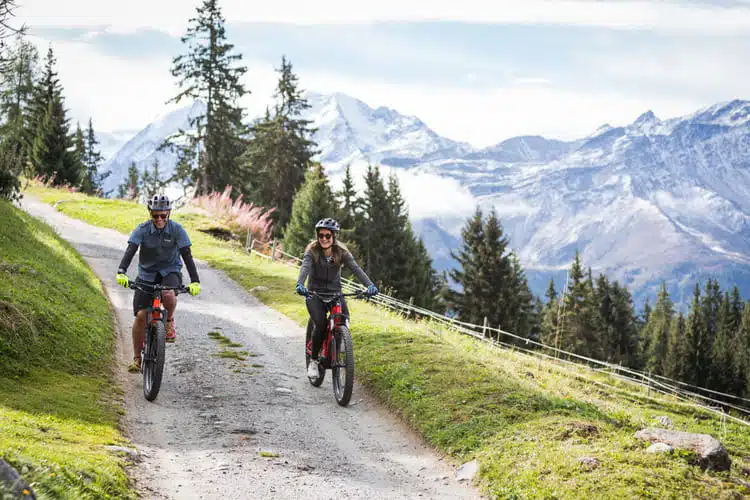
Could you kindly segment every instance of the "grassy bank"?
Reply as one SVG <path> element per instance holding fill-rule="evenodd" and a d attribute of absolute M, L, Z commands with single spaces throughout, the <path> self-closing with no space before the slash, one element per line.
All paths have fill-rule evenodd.
<path fill-rule="evenodd" d="M 743 468 L 750 466 L 750 434 L 748 428 L 729 422 L 725 426 L 711 414 L 664 398 L 653 398 L 643 388 L 583 369 L 545 361 L 516 352 L 498 350 L 430 323 L 408 321 L 363 302 L 351 303 L 357 377 L 425 437 L 427 441 L 459 462 L 476 458 L 480 462 L 479 484 L 492 498 L 734 498 L 750 493 L 740 481 L 748 481 Z M 186 226 L 193 241 L 193 255 L 224 271 L 246 289 L 261 285 L 268 289 L 255 294 L 264 302 L 302 324 L 308 318 L 302 300 L 293 293 L 296 270 L 249 255 L 230 242 L 219 241 L 197 230 L 212 224 L 200 215 L 177 212 L 172 216 Z M 668 416 L 679 430 L 709 433 L 722 440 L 734 460 L 732 471 L 725 473 L 706 473 L 692 465 L 690 454 L 651 455 L 644 452 L 649 445 L 634 438 L 634 433 L 642 427 L 655 425 L 657 416 Z M 91 199 L 77 194 L 34 188 L 32 192 L 49 203 L 64 200 L 57 208 L 66 214 L 127 233 L 147 216 L 142 205 Z M 595 458 L 598 464 L 590 466 L 580 458 Z"/>
<path fill-rule="evenodd" d="M 52 229 L 5 202 L 0 202 L 0 457 L 11 463 L 32 486 L 40 498 L 133 498 L 121 460 L 106 449 L 105 445 L 121 445 L 126 443 L 117 429 L 118 413 L 122 410 L 116 401 L 115 384 L 110 369 L 114 344 L 112 317 L 100 283 L 75 250 L 56 235 Z"/>

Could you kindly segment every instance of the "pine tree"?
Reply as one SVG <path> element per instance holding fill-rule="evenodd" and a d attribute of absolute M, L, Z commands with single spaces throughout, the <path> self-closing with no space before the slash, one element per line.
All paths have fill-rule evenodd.
<path fill-rule="evenodd" d="M 671 324 L 674 318 L 674 308 L 673 303 L 666 288 L 666 283 L 663 283 L 655 305 L 643 332 L 644 338 L 648 339 L 645 352 L 646 369 L 652 372 L 660 375 L 665 373 L 665 368 L 664 364 L 666 359 L 668 349 L 669 335 Z"/>
<path fill-rule="evenodd" d="M 621 362 L 626 366 L 633 368 L 639 368 L 638 333 L 637 323 L 633 305 L 632 297 L 628 289 L 616 281 L 610 285 L 610 294 L 612 301 L 612 317 L 614 334 L 617 336 L 616 351 L 613 361 Z"/>
<path fill-rule="evenodd" d="M 506 330 L 515 330 L 516 335 L 528 335 L 536 320 L 533 314 L 533 297 L 529 291 L 521 265 L 514 253 L 508 250 L 508 241 L 493 209 L 485 220 L 478 206 L 475 215 L 467 223 L 462 232 L 463 242 L 458 254 L 452 253 L 453 257 L 459 262 L 460 268 L 451 271 L 451 278 L 463 289 L 452 293 L 452 301 L 461 318 L 465 321 L 482 325 L 485 317 L 493 328 L 499 326 Z"/>
<path fill-rule="evenodd" d="M 273 214 L 275 223 L 275 233 L 281 235 L 290 218 L 295 194 L 302 184 L 313 157 L 316 153 L 315 144 L 311 139 L 315 129 L 310 126 L 311 121 L 301 118 L 302 113 L 310 107 L 299 86 L 297 77 L 292 70 L 292 64 L 282 56 L 281 67 L 276 70 L 280 75 L 274 97 L 276 101 L 273 115 L 268 109 L 264 118 L 256 122 L 251 128 L 251 139 L 240 161 L 248 173 L 247 189 L 250 198 L 260 205 L 277 208 Z"/>
<path fill-rule="evenodd" d="M 702 311 L 703 327 L 702 336 L 697 354 L 697 360 L 696 364 L 699 370 L 698 378 L 699 382 L 697 385 L 704 385 L 709 384 L 712 377 L 711 373 L 713 369 L 712 360 L 712 347 L 717 336 L 718 322 L 718 314 L 722 299 L 720 287 L 718 281 L 708 278 L 705 288 L 705 294 L 701 306 Z"/>
<path fill-rule="evenodd" d="M 351 172 L 350 164 L 345 167 L 345 173 L 341 190 L 335 193 L 337 212 L 336 216 L 341 226 L 341 236 L 342 240 L 347 242 L 347 246 L 354 256 L 359 260 L 360 256 L 359 246 L 356 243 L 356 221 L 358 216 L 359 206 L 358 198 Z"/>
<path fill-rule="evenodd" d="M 333 216 L 336 210 L 332 191 L 323 167 L 320 163 L 315 163 L 312 169 L 307 172 L 305 181 L 295 197 L 292 209 L 291 219 L 285 230 L 283 243 L 285 251 L 290 254 L 301 257 L 305 248 L 315 234 L 314 225 L 320 219 Z"/>
<path fill-rule="evenodd" d="M 99 169 L 103 161 L 103 157 L 97 147 L 99 142 L 96 138 L 91 118 L 89 118 L 88 126 L 85 135 L 85 153 L 83 161 L 84 167 L 84 171 L 81 189 L 84 193 L 100 196 L 104 195 L 101 188 L 103 181 L 112 173 L 109 171 L 102 174 Z"/>
<path fill-rule="evenodd" d="M 245 148 L 246 127 L 243 123 L 243 110 L 238 103 L 241 98 L 249 93 L 240 81 L 248 68 L 236 64 L 243 56 L 233 53 L 234 46 L 226 41 L 225 20 L 216 0 L 203 0 L 201 6 L 196 8 L 197 16 L 190 19 L 186 35 L 182 37 L 182 43 L 187 44 L 188 52 L 174 58 L 171 72 L 179 81 L 180 93 L 169 101 L 178 103 L 187 98 L 204 102 L 206 106 L 205 112 L 191 118 L 189 124 L 195 133 L 180 132 L 166 141 L 164 146 L 178 153 L 183 173 L 194 175 L 193 181 L 197 182 L 196 194 L 200 195 L 223 190 L 228 185 L 242 186 L 247 180 L 236 160 Z M 185 168 L 185 163 L 196 161 L 193 168 Z M 175 142 L 178 138 L 187 143 L 179 146 Z M 201 154 L 194 154 L 200 148 Z"/>
<path fill-rule="evenodd" d="M 740 355 L 737 359 L 734 376 L 738 384 L 744 383 L 744 390 L 739 392 L 744 398 L 750 396 L 750 300 L 744 304 L 740 326 L 737 336 L 737 350 Z"/>
<path fill-rule="evenodd" d="M 541 342 L 548 345 L 554 345 L 554 337 L 557 330 L 558 324 L 559 303 L 556 290 L 555 288 L 554 279 L 551 278 L 545 295 L 547 301 L 544 306 L 542 319 L 541 322 Z"/>
<path fill-rule="evenodd" d="M 148 199 L 159 193 L 163 190 L 165 183 L 159 170 L 159 161 L 157 157 L 154 157 L 151 167 L 151 170 L 144 170 L 140 180 L 141 191 L 146 199 Z"/>
<path fill-rule="evenodd" d="M 663 375 L 678 380 L 682 380 L 686 376 L 687 370 L 686 362 L 688 358 L 688 347 L 686 333 L 686 324 L 684 315 L 680 312 L 678 316 L 672 320 L 670 326 L 666 356 L 662 363 L 663 369 Z"/>
<path fill-rule="evenodd" d="M 80 126 L 80 122 L 77 122 L 75 132 L 73 136 L 73 146 L 74 148 L 73 153 L 75 160 L 78 165 L 79 170 L 83 171 L 85 169 L 87 152 L 86 154 L 86 143 L 83 131 Z M 81 186 L 83 186 L 85 182 L 85 178 L 83 178 Z"/>
<path fill-rule="evenodd" d="M 64 105 L 61 87 L 55 69 L 56 58 L 50 46 L 43 76 L 37 88 L 34 106 L 37 120 L 35 133 L 31 153 L 31 159 L 36 172 L 45 179 L 53 178 L 53 185 L 63 185 L 78 186 L 81 178 L 81 165 L 77 160 L 72 150 L 74 146 L 72 137 L 69 131 L 69 121 Z"/>
<path fill-rule="evenodd" d="M 565 298 L 565 311 L 563 327 L 561 331 L 560 348 L 583 355 L 597 358 L 601 356 L 601 342 L 595 330 L 597 308 L 595 302 L 591 282 L 590 273 L 584 274 L 579 252 L 577 251 L 569 274 L 568 293 Z"/>
<path fill-rule="evenodd" d="M 140 188 L 141 184 L 140 175 L 136 165 L 133 160 L 129 166 L 127 175 L 122 184 L 118 188 L 118 197 L 123 199 L 132 200 L 138 200 L 140 197 Z"/>
<path fill-rule="evenodd" d="M 686 361 L 687 370 L 687 375 L 684 381 L 697 385 L 701 385 L 705 383 L 703 376 L 707 367 L 701 365 L 705 358 L 699 354 L 704 342 L 706 325 L 703 315 L 703 311 L 701 306 L 702 300 L 700 286 L 696 283 L 687 322 L 686 336 L 689 349 Z"/>
<path fill-rule="evenodd" d="M 30 157 L 28 110 L 34 94 L 34 82 L 38 69 L 38 54 L 33 44 L 24 40 L 19 34 L 14 44 L 2 57 L 4 64 L 0 64 L 0 190 L 1 197 L 14 198 L 21 187 L 17 177 L 25 170 L 27 174 Z"/>
<path fill-rule="evenodd" d="M 382 179 L 379 167 L 369 164 L 365 176 L 365 191 L 359 199 L 359 203 L 362 209 L 358 216 L 355 233 L 357 243 L 360 249 L 360 257 L 366 270 L 373 275 L 373 279 L 385 290 L 384 283 L 380 277 L 387 275 L 388 261 L 386 254 L 387 240 L 383 241 L 383 237 L 386 233 L 386 222 L 383 216 L 389 209 L 388 194 Z"/>
<path fill-rule="evenodd" d="M 483 215 L 481 209 L 477 207 L 473 217 L 467 221 L 461 233 L 462 243 L 457 253 L 451 250 L 451 255 L 458 263 L 457 268 L 450 270 L 449 275 L 452 281 L 461 287 L 460 291 L 451 290 L 448 295 L 450 308 L 459 313 L 464 321 L 473 323 L 480 322 L 484 319 L 479 317 L 481 313 L 481 298 L 486 292 L 486 286 L 482 281 L 480 254 L 482 250 L 484 238 L 484 230 Z"/>
<path fill-rule="evenodd" d="M 722 392 L 732 391 L 735 361 L 734 342 L 735 333 L 739 326 L 736 322 L 736 318 L 732 308 L 732 303 L 729 293 L 725 291 L 717 312 L 717 319 L 716 334 L 713 343 L 710 347 L 711 365 L 710 377 L 708 383 L 709 387 Z"/>

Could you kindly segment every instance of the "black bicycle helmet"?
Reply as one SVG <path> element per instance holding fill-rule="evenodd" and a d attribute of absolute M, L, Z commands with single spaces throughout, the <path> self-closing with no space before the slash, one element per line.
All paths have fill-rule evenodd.
<path fill-rule="evenodd" d="M 160 195 L 155 195 L 148 200 L 147 204 L 150 211 L 159 210 L 167 210 L 167 211 L 172 209 L 172 204 L 168 196 L 162 194 Z"/>
<path fill-rule="evenodd" d="M 325 218 L 318 221 L 315 226 L 315 230 L 322 229 L 328 229 L 335 233 L 340 232 L 340 224 L 335 220 L 331 218 Z"/>

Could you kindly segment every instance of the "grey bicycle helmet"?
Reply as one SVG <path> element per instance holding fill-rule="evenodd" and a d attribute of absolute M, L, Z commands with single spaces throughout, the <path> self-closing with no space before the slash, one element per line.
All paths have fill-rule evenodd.
<path fill-rule="evenodd" d="M 335 220 L 331 218 L 325 218 L 318 221 L 315 226 L 315 230 L 322 229 L 328 229 L 335 233 L 340 232 L 340 224 Z"/>
<path fill-rule="evenodd" d="M 159 210 L 172 210 L 172 204 L 169 198 L 166 195 L 162 194 L 160 195 L 155 195 L 148 200 L 147 204 L 150 211 Z"/>

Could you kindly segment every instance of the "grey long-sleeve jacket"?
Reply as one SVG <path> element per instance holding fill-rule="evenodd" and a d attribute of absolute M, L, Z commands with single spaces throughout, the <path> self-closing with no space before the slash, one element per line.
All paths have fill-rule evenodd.
<path fill-rule="evenodd" d="M 341 264 L 335 265 L 321 255 L 316 263 L 311 251 L 307 250 L 304 255 L 297 283 L 304 286 L 309 275 L 309 282 L 307 288 L 312 291 L 321 292 L 341 292 Z M 361 283 L 368 287 L 374 284 L 367 275 L 356 262 L 352 255 L 349 251 L 344 251 L 343 256 L 342 263 L 348 267 Z"/>

